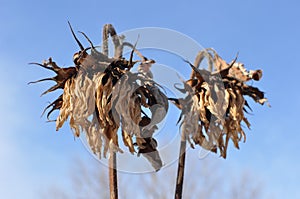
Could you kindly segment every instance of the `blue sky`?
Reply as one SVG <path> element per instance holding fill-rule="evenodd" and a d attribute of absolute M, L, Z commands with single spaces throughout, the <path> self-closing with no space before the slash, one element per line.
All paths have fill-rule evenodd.
<path fill-rule="evenodd" d="M 86 32 L 96 43 L 100 42 L 102 25 L 112 23 L 119 33 L 133 28 L 152 27 L 161 27 L 175 30 L 189 36 L 205 47 L 214 47 L 224 59 L 231 61 L 239 51 L 239 59 L 250 69 L 261 68 L 264 72 L 263 80 L 254 83 L 265 92 L 273 108 L 252 104 L 253 114 L 248 116 L 252 126 L 251 131 L 247 131 L 247 142 L 241 145 L 241 150 L 230 149 L 228 160 L 220 160 L 220 166 L 229 167 L 238 171 L 249 170 L 263 180 L 267 193 L 278 198 L 300 199 L 299 183 L 300 167 L 298 148 L 300 138 L 298 126 L 300 108 L 299 80 L 300 69 L 297 58 L 300 52 L 300 24 L 299 1 L 293 0 L 279 1 L 275 0 L 215 1 L 162 1 L 154 0 L 150 2 L 134 1 L 88 1 L 31 1 L 1 0 L 0 15 L 0 63 L 2 76 L 0 86 L 2 93 L 0 100 L 0 160 L 0 198 L 39 198 L 36 194 L 39 189 L 47 189 L 50 183 L 57 182 L 62 186 L 73 158 L 78 156 L 88 160 L 92 159 L 79 140 L 75 141 L 67 125 L 56 133 L 54 124 L 48 123 L 40 115 L 47 102 L 53 100 L 57 93 L 40 98 L 39 94 L 51 84 L 44 83 L 28 86 L 27 82 L 51 75 L 51 72 L 26 64 L 30 62 L 39 62 L 51 56 L 62 66 L 72 65 L 72 55 L 78 49 L 68 29 L 67 20 L 71 21 L 74 29 Z M 195 164 L 200 161 L 194 158 Z"/>

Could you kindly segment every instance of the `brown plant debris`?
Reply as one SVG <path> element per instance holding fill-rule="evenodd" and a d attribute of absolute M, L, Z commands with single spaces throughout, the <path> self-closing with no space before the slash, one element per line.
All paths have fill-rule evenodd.
<path fill-rule="evenodd" d="M 159 122 L 161 122 L 168 110 L 168 99 L 160 90 L 158 85 L 152 80 L 140 73 L 132 73 L 130 70 L 137 61 L 132 60 L 134 51 L 140 56 L 143 62 L 144 58 L 134 45 L 127 42 L 123 45 L 123 37 L 118 36 L 112 25 L 109 24 L 104 26 L 103 34 L 103 52 L 99 52 L 87 36 L 87 35 L 81 32 L 91 45 L 91 46 L 85 49 L 76 36 L 70 24 L 69 24 L 73 36 L 80 47 L 80 51 L 74 54 L 73 59 L 75 66 L 67 68 L 61 68 L 50 58 L 42 64 L 36 63 L 32 63 L 53 71 L 57 74 L 57 76 L 36 81 L 31 83 L 35 83 L 47 80 L 54 80 L 56 84 L 41 95 L 63 88 L 63 94 L 47 106 L 44 111 L 52 107 L 52 108 L 47 114 L 48 120 L 51 113 L 55 110 L 59 110 L 59 114 L 56 120 L 56 130 L 59 130 L 67 120 L 76 137 L 80 136 L 81 132 L 85 132 L 88 143 L 92 151 L 101 158 L 102 154 L 105 158 L 110 147 L 115 152 L 122 152 L 118 143 L 118 129 L 121 128 L 120 130 L 123 142 L 131 153 L 141 154 L 149 161 L 156 171 L 162 167 L 162 162 L 157 149 L 157 143 L 153 136 Z M 115 54 L 114 58 L 108 57 L 108 45 L 107 40 L 109 35 L 112 37 L 115 48 Z M 122 57 L 123 47 L 128 46 L 133 48 L 129 61 Z M 144 113 L 144 110 L 149 109 L 151 113 L 151 118 Z"/>
<path fill-rule="evenodd" d="M 230 64 L 223 60 L 214 49 L 210 48 L 199 52 L 193 64 L 187 62 L 192 70 L 190 79 L 183 82 L 184 88 L 176 88 L 185 93 L 187 97 L 178 99 L 166 97 L 164 93 L 160 90 L 160 86 L 147 75 L 141 72 L 135 73 L 131 72 L 132 67 L 138 62 L 146 63 L 150 61 L 145 57 L 130 43 L 125 41 L 124 36 L 119 36 L 111 24 L 105 25 L 103 29 L 103 41 L 102 52 L 98 51 L 86 34 L 80 32 L 90 44 L 90 47 L 85 48 L 76 36 L 70 24 L 69 25 L 73 36 L 81 49 L 73 55 L 74 66 L 66 68 L 61 68 L 50 58 L 42 63 L 31 63 L 52 71 L 56 73 L 55 77 L 47 78 L 29 83 L 34 83 L 51 80 L 57 83 L 42 94 L 43 95 L 63 88 L 63 93 L 45 108 L 43 114 L 50 108 L 47 114 L 48 119 L 53 111 L 59 110 L 59 114 L 56 120 L 56 130 L 60 129 L 67 120 L 76 137 L 80 136 L 83 131 L 86 135 L 87 141 L 92 151 L 100 157 L 106 157 L 109 151 L 117 152 L 123 152 L 118 143 L 118 137 L 120 133 L 124 144 L 132 154 L 143 155 L 157 171 L 163 166 L 157 147 L 157 142 L 153 136 L 158 124 L 162 121 L 168 110 L 168 99 L 174 103 L 181 111 L 179 121 L 184 137 L 193 147 L 198 144 L 205 149 L 216 153 L 219 151 L 220 155 L 225 158 L 230 139 L 236 148 L 239 148 L 239 142 L 246 139 L 246 135 L 242 127 L 243 123 L 250 129 L 250 124 L 244 114 L 250 108 L 245 96 L 249 97 L 258 103 L 263 104 L 267 102 L 263 92 L 247 83 L 252 80 L 259 81 L 262 76 L 262 70 L 246 70 L 244 64 L 236 62 L 236 57 Z M 111 36 L 114 46 L 114 57 L 108 57 L 108 40 Z M 132 48 L 129 60 L 123 59 L 123 50 L 125 46 Z M 208 70 L 200 69 L 199 65 L 203 60 L 207 60 Z M 133 61 L 133 53 L 139 56 L 141 60 Z M 148 109 L 151 114 L 150 118 L 144 111 Z"/>
<path fill-rule="evenodd" d="M 252 70 L 248 71 L 244 68 L 244 64 L 236 62 L 237 58 L 230 63 L 226 63 L 213 49 L 210 48 L 199 52 L 195 60 L 194 65 L 186 61 L 192 69 L 191 78 L 187 81 L 183 81 L 184 89 L 177 88 L 188 95 L 184 98 L 180 99 L 170 99 L 178 108 L 182 110 L 181 115 L 179 119 L 182 131 L 185 138 L 191 145 L 194 149 L 194 144 L 198 144 L 205 149 L 215 153 L 219 152 L 222 157 L 226 159 L 226 153 L 230 139 L 238 150 L 239 148 L 239 141 L 246 141 L 246 135 L 242 127 L 244 123 L 250 129 L 250 124 L 244 113 L 247 112 L 247 107 L 251 110 L 245 96 L 248 96 L 258 103 L 263 105 L 267 100 L 264 95 L 264 93 L 257 88 L 247 84 L 248 81 L 253 80 L 258 81 L 262 76 L 262 70 Z M 208 70 L 198 68 L 201 62 L 206 59 L 208 62 Z M 216 70 L 212 71 L 213 67 Z"/>

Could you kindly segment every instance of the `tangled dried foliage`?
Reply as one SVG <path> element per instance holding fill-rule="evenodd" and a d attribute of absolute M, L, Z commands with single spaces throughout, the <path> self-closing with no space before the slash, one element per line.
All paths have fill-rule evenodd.
<path fill-rule="evenodd" d="M 57 74 L 55 77 L 42 79 L 31 83 L 35 83 L 48 80 L 53 80 L 57 83 L 41 95 L 63 88 L 63 94 L 47 106 L 43 113 L 50 108 L 47 114 L 48 119 L 53 111 L 59 110 L 59 114 L 56 120 L 56 130 L 59 130 L 68 119 L 75 136 L 80 136 L 81 132 L 85 132 L 88 143 L 92 151 L 97 155 L 106 157 L 109 149 L 115 152 L 122 152 L 118 143 L 118 131 L 120 127 L 123 143 L 132 154 L 142 155 L 149 160 L 155 170 L 160 170 L 162 163 L 157 147 L 157 143 L 153 136 L 158 123 L 162 121 L 168 110 L 168 99 L 172 101 L 182 111 L 178 122 L 181 122 L 184 138 L 193 146 L 197 144 L 208 150 L 216 153 L 219 151 L 221 156 L 225 158 L 229 140 L 233 141 L 235 147 L 239 149 L 239 142 L 247 139 L 242 126 L 242 122 L 249 128 L 250 124 L 244 114 L 247 107 L 251 110 L 244 96 L 248 96 L 258 103 L 263 104 L 267 101 L 263 92 L 257 88 L 246 84 L 250 80 L 261 80 L 262 70 L 253 70 L 247 71 L 242 63 L 237 63 L 235 59 L 229 64 L 220 57 L 215 50 L 209 48 L 198 53 L 194 65 L 188 62 L 192 69 L 191 78 L 187 81 L 183 81 L 184 89 L 176 88 L 187 94 L 185 98 L 178 99 L 168 98 L 161 92 L 159 85 L 143 73 L 132 73 L 131 68 L 138 62 L 146 63 L 147 59 L 130 42 L 124 42 L 124 36 L 118 36 L 111 23 L 103 27 L 103 41 L 102 52 L 99 52 L 85 33 L 79 32 L 90 42 L 90 47 L 84 48 L 76 36 L 70 24 L 69 24 L 72 34 L 81 49 L 73 55 L 74 67 L 60 68 L 51 58 L 43 63 L 31 63 L 53 71 Z M 108 39 L 110 35 L 115 46 L 114 57 L 108 57 Z M 124 45 L 132 48 L 129 61 L 123 58 L 123 51 Z M 208 70 L 198 68 L 200 64 L 205 58 L 208 62 Z M 141 61 L 132 61 L 134 52 L 140 57 Z M 147 108 L 151 113 L 150 117 L 144 112 Z"/>
<path fill-rule="evenodd" d="M 54 80 L 57 84 L 42 94 L 48 93 L 62 88 L 64 93 L 48 106 L 44 111 L 51 107 L 53 108 L 48 112 L 47 116 L 48 120 L 50 115 L 54 110 L 59 110 L 59 114 L 56 120 L 56 130 L 59 130 L 68 119 L 75 136 L 79 137 L 81 132 L 85 132 L 88 143 L 92 151 L 101 158 L 102 154 L 106 157 L 107 153 L 110 150 L 122 152 L 118 143 L 118 130 L 120 126 L 123 140 L 125 146 L 127 146 L 130 152 L 144 155 L 150 162 L 156 171 L 162 167 L 162 162 L 157 149 L 157 143 L 153 136 L 154 132 L 157 128 L 157 124 L 163 119 L 168 109 L 168 99 L 160 90 L 158 85 L 152 80 L 142 74 L 129 72 L 137 61 L 132 61 L 134 51 L 140 56 L 141 55 L 132 44 L 123 42 L 124 37 L 118 36 L 112 25 L 104 25 L 103 46 L 103 52 L 97 51 L 93 44 L 85 34 L 81 32 L 90 43 L 92 47 L 84 48 L 77 38 L 70 25 L 72 33 L 80 48 L 80 51 L 74 54 L 73 59 L 75 66 L 67 68 L 60 68 L 50 59 L 42 64 L 34 63 L 42 67 L 53 71 L 57 73 L 57 77 L 42 79 L 32 83 L 48 80 Z M 112 38 L 115 46 L 115 58 L 108 57 L 108 45 L 107 41 L 109 34 Z M 129 61 L 121 57 L 125 45 L 133 47 Z M 152 114 L 149 118 L 142 109 L 149 109 Z M 144 61 L 144 56 L 140 58 Z M 87 52 L 91 49 L 91 53 Z"/>
<path fill-rule="evenodd" d="M 221 157 L 225 158 L 229 141 L 231 139 L 235 147 L 239 149 L 239 143 L 241 140 L 246 141 L 246 136 L 242 126 L 244 122 L 249 129 L 251 125 L 244 114 L 247 106 L 251 110 L 244 96 L 248 96 L 258 103 L 263 104 L 268 100 L 264 97 L 264 93 L 257 88 L 247 85 L 247 81 L 252 80 L 259 81 L 262 75 L 262 70 L 253 70 L 247 71 L 242 63 L 237 63 L 235 58 L 229 65 L 220 57 L 215 50 L 210 48 L 199 52 L 196 58 L 194 65 L 188 62 L 192 69 L 191 78 L 187 81 L 183 81 L 184 89 L 178 89 L 188 95 L 184 98 L 180 99 L 170 99 L 182 112 L 179 120 L 183 131 L 184 138 L 190 143 L 193 148 L 195 143 L 201 146 L 205 149 L 217 153 L 219 149 Z M 198 68 L 200 64 L 206 58 L 208 62 L 208 70 Z M 212 71 L 213 67 L 216 70 Z"/>

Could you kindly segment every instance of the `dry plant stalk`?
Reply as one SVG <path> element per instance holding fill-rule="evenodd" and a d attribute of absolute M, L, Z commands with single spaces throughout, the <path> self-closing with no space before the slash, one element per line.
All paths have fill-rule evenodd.
<path fill-rule="evenodd" d="M 199 52 L 195 60 L 194 65 L 188 62 L 192 69 L 191 78 L 187 81 L 182 81 L 184 85 L 184 89 L 176 88 L 188 95 L 184 98 L 180 99 L 170 99 L 178 108 L 182 110 L 179 120 L 182 131 L 182 137 L 180 147 L 178 166 L 178 170 L 175 193 L 175 199 L 182 199 L 182 194 L 184 174 L 186 147 L 186 140 L 190 143 L 191 147 L 194 148 L 194 144 L 199 145 L 207 150 L 215 153 L 219 152 L 222 157 L 226 159 L 229 140 L 233 142 L 235 147 L 239 150 L 239 143 L 241 140 L 246 141 L 246 135 L 242 127 L 242 122 L 250 129 L 250 124 L 243 112 L 247 112 L 246 108 L 251 109 L 244 96 L 248 96 L 258 103 L 263 104 L 268 100 L 264 97 L 264 93 L 257 88 L 246 84 L 247 81 L 252 80 L 258 81 L 262 76 L 262 70 L 252 70 L 248 71 L 244 68 L 244 64 L 236 62 L 237 57 L 229 64 L 220 57 L 214 49 L 209 48 Z M 203 69 L 199 69 L 199 65 L 206 58 L 208 65 L 208 70 Z"/>
<path fill-rule="evenodd" d="M 136 63 L 145 61 L 145 57 L 129 42 L 123 43 L 124 37 L 117 35 L 115 30 L 111 24 L 105 25 L 103 31 L 103 52 L 99 52 L 85 33 L 80 32 L 88 41 L 91 46 L 85 49 L 78 39 L 69 23 L 72 34 L 81 49 L 73 55 L 74 66 L 67 68 L 61 68 L 50 58 L 42 64 L 36 63 L 32 63 L 53 71 L 58 75 L 56 77 L 43 79 L 29 83 L 35 83 L 48 80 L 53 80 L 57 84 L 46 91 L 42 95 L 62 88 L 64 93 L 45 108 L 44 113 L 47 109 L 52 108 L 47 114 L 48 120 L 51 113 L 55 110 L 59 110 L 59 116 L 53 121 L 56 121 L 56 130 L 59 130 L 67 120 L 76 137 L 79 137 L 82 132 L 86 132 L 86 137 L 91 150 L 101 158 L 109 153 L 113 167 L 110 171 L 111 175 L 111 198 L 117 198 L 116 152 L 124 152 L 119 148 L 118 139 L 118 129 L 121 128 L 121 134 L 124 144 L 132 154 L 143 155 L 151 164 L 157 172 L 162 166 L 162 161 L 157 150 L 157 143 L 153 136 L 158 124 L 164 117 L 168 110 L 168 99 L 160 90 L 158 84 L 144 75 L 139 73 L 132 73 L 130 70 Z M 108 57 L 108 40 L 110 34 L 115 46 L 115 54 L 113 58 Z M 122 57 L 124 46 L 133 47 L 129 61 Z M 135 52 L 141 57 L 141 61 L 133 61 L 133 53 Z M 146 115 L 143 109 L 149 109 L 151 113 L 151 118 Z"/>
<path fill-rule="evenodd" d="M 242 63 L 237 63 L 235 58 L 231 63 L 227 63 L 211 48 L 201 51 L 196 58 L 194 65 L 188 62 L 192 69 L 191 78 L 187 81 L 182 80 L 184 87 L 180 91 L 188 95 L 184 98 L 178 99 L 167 98 L 157 83 L 142 73 L 131 73 L 131 68 L 138 62 L 142 63 L 148 60 L 130 43 L 124 41 L 124 36 L 118 36 L 115 30 L 111 24 L 105 25 L 103 31 L 103 45 L 102 52 L 99 52 L 85 33 L 80 32 L 90 44 L 86 49 L 80 42 L 69 23 L 72 34 L 81 49 L 73 55 L 74 66 L 66 68 L 61 68 L 50 58 L 42 63 L 31 63 L 53 71 L 57 74 L 55 77 L 42 79 L 31 83 L 35 83 L 48 80 L 53 80 L 57 83 L 41 95 L 63 88 L 63 94 L 46 107 L 43 113 L 50 108 L 47 114 L 48 120 L 53 111 L 59 110 L 59 114 L 56 120 L 56 130 L 60 129 L 67 120 L 76 137 L 84 132 L 91 150 L 100 157 L 106 157 L 109 152 L 113 163 L 115 159 L 115 153 L 124 151 L 119 147 L 118 130 L 120 129 L 122 140 L 124 144 L 132 154 L 143 155 L 151 164 L 157 172 L 162 166 L 162 161 L 157 150 L 157 143 L 153 136 L 158 123 L 162 121 L 168 110 L 168 99 L 172 101 L 181 111 L 179 120 L 182 131 L 182 140 L 181 155 L 185 155 L 185 144 L 187 140 L 193 148 L 195 144 L 215 153 L 219 152 L 222 157 L 226 158 L 229 139 L 233 142 L 235 147 L 239 149 L 239 142 L 247 140 L 242 126 L 243 122 L 250 129 L 250 124 L 245 116 L 246 108 L 251 109 L 244 96 L 248 96 L 258 103 L 263 104 L 267 101 L 263 92 L 257 88 L 246 84 L 250 80 L 261 80 L 262 70 L 253 70 L 247 71 Z M 180 189 L 177 198 L 181 198 L 183 178 L 184 156 L 180 162 L 181 166 L 178 172 L 178 177 L 181 181 L 177 182 L 176 191 Z M 108 39 L 110 35 L 115 46 L 114 57 L 108 57 Z M 132 48 L 129 61 L 122 57 L 124 45 Z M 200 64 L 206 58 L 208 62 L 208 70 L 198 68 Z M 133 61 L 134 52 L 140 57 L 141 61 Z M 149 109 L 151 117 L 147 116 L 143 110 Z M 113 197 L 117 198 L 116 192 Z"/>

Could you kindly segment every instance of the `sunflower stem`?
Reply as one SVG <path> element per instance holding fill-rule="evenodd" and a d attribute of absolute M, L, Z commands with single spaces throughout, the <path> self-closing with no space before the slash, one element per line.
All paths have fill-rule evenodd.
<path fill-rule="evenodd" d="M 116 151 L 115 153 L 112 149 L 110 152 L 109 161 L 109 181 L 110 195 L 110 199 L 118 199 L 118 191 L 117 174 L 117 168 Z"/>
<path fill-rule="evenodd" d="M 175 199 L 182 199 L 183 186 L 184 176 L 185 161 L 186 151 L 186 139 L 182 135 L 180 146 L 179 158 L 178 163 L 178 167 L 176 183 L 175 195 Z"/>

